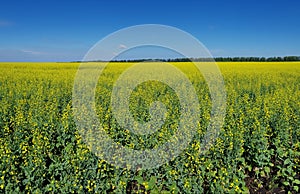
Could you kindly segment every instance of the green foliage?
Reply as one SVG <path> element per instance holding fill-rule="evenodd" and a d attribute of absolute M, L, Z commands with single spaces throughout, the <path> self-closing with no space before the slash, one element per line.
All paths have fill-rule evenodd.
<path fill-rule="evenodd" d="M 84 193 L 88 192 L 101 193 L 232 193 L 279 191 L 299 193 L 300 181 L 300 125 L 299 121 L 300 99 L 300 63 L 289 63 L 219 63 L 227 91 L 227 112 L 224 125 L 215 143 L 204 156 L 199 153 L 201 140 L 209 123 L 211 105 L 207 86 L 202 76 L 189 63 L 173 63 L 186 74 L 193 84 L 198 95 L 201 113 L 196 136 L 185 151 L 171 161 L 156 169 L 132 171 L 115 167 L 94 155 L 82 141 L 73 119 L 72 106 L 72 89 L 75 76 L 79 63 L 0 63 L 0 192 L 25 193 Z M 148 136 L 141 136 L 133 134 L 119 126 L 111 114 L 110 96 L 114 82 L 122 72 L 132 64 L 113 63 L 105 69 L 97 87 L 96 103 L 99 117 L 111 138 L 129 148 L 139 149 L 152 148 L 163 143 L 171 138 L 178 124 L 179 102 L 172 89 L 161 83 L 151 82 L 139 85 L 130 96 L 130 111 L 139 122 L 146 122 L 149 118 L 148 106 L 156 99 L 164 102 L 168 110 L 165 124 L 156 132 Z"/>

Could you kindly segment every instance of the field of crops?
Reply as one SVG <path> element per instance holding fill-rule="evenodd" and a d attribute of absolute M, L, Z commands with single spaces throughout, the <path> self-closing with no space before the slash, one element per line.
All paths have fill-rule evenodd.
<path fill-rule="evenodd" d="M 0 63 L 0 192 L 51 193 L 80 193 L 84 192 L 107 193 L 257 193 L 300 193 L 300 62 L 244 62 L 218 63 L 224 78 L 227 95 L 226 115 L 224 124 L 216 141 L 205 154 L 200 154 L 200 141 L 205 133 L 210 120 L 211 103 L 207 85 L 201 74 L 190 63 L 172 63 L 188 76 L 198 96 L 200 107 L 199 124 L 193 139 L 182 153 L 167 163 L 157 168 L 132 170 L 117 167 L 97 157 L 83 142 L 74 120 L 72 105 L 72 90 L 79 63 L 8 63 Z M 114 82 L 133 63 L 112 63 L 107 66 L 99 80 L 95 99 L 99 120 L 109 136 L 116 142 L 128 148 L 137 150 L 154 148 L 172 138 L 178 125 L 180 112 L 178 99 L 170 87 L 164 84 L 153 81 L 138 85 L 130 97 L 130 110 L 135 119 L 141 123 L 149 120 L 149 104 L 155 100 L 161 100 L 168 109 L 166 123 L 155 133 L 148 135 L 137 135 L 118 125 L 111 112 L 110 98 Z"/>

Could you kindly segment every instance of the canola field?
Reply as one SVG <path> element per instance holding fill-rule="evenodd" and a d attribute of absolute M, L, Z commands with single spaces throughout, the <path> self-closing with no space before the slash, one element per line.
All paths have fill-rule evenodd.
<path fill-rule="evenodd" d="M 211 107 L 209 90 L 200 72 L 191 63 L 172 63 L 186 75 L 193 85 L 198 96 L 200 107 L 199 124 L 194 137 L 187 147 L 176 157 L 157 168 L 132 170 L 115 166 L 95 155 L 83 141 L 75 123 L 72 105 L 72 93 L 75 76 L 80 63 L 23 63 L 1 62 L 0 67 L 0 193 L 171 193 L 300 193 L 300 62 L 223 62 L 218 64 L 223 76 L 226 90 L 226 116 L 219 135 L 214 143 L 205 154 L 200 154 L 200 141 L 203 137 L 209 124 Z M 110 103 L 113 85 L 118 78 L 132 63 L 110 63 L 104 70 L 97 85 L 95 99 L 99 120 L 110 137 L 116 142 L 128 148 L 138 150 L 155 148 L 172 138 L 178 124 L 180 112 L 180 102 L 170 87 L 164 84 L 153 81 L 138 85 L 130 97 L 130 110 L 135 119 L 140 122 L 146 122 L 150 119 L 149 104 L 155 100 L 161 100 L 169 110 L 165 122 L 159 130 L 149 135 L 139 135 L 131 133 L 128 129 L 120 127 L 113 116 Z"/>

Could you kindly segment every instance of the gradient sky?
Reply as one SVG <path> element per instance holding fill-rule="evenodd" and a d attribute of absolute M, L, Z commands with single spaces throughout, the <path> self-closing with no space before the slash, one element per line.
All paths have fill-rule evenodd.
<path fill-rule="evenodd" d="M 246 0 L 177 1 L 157 0 L 146 1 L 142 0 L 114 1 L 88 1 L 64 1 L 53 0 L 49 1 L 35 0 L 9 0 L 0 2 L 0 61 L 64 61 L 81 60 L 89 49 L 100 40 L 109 34 L 117 30 L 134 25 L 145 24 L 161 24 L 173 26 L 183 30 L 193 35 L 209 49 L 213 56 L 273 56 L 300 55 L 300 0 L 262 0 L 258 1 Z"/>

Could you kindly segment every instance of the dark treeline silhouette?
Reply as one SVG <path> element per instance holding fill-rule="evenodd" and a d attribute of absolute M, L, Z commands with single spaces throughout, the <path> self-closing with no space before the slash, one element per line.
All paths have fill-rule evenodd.
<path fill-rule="evenodd" d="M 283 57 L 217 57 L 213 59 L 211 58 L 185 58 L 165 59 L 142 59 L 122 60 L 114 60 L 110 62 L 148 62 L 146 61 L 153 62 L 157 61 L 168 62 L 181 62 L 200 61 L 198 62 L 204 61 L 208 61 L 227 62 L 274 62 L 293 61 L 300 61 L 300 56 L 287 56 Z"/>
<path fill-rule="evenodd" d="M 268 57 L 270 58 L 262 57 L 219 57 L 215 58 L 215 61 L 220 61 L 229 62 L 233 61 L 242 62 L 263 62 L 268 61 L 266 62 L 287 61 L 300 61 L 300 57 L 298 56 L 287 56 L 283 57 Z"/>
<path fill-rule="evenodd" d="M 300 61 L 300 56 L 287 56 L 283 57 L 226 57 L 206 58 L 184 58 L 164 59 L 138 59 L 118 60 L 113 60 L 109 62 L 154 62 L 158 61 L 167 62 L 192 62 L 190 61 L 198 62 L 207 61 L 226 62 L 275 62 L 294 61 Z M 86 62 L 107 62 L 109 61 L 100 60 L 97 60 L 93 61 L 83 61 Z M 76 62 L 84 62 L 82 61 L 73 61 Z"/>

